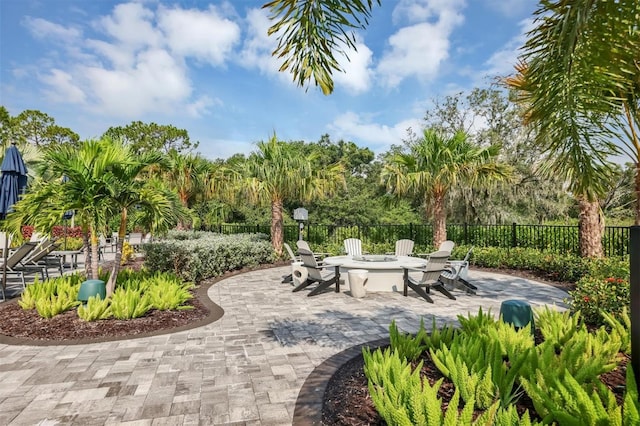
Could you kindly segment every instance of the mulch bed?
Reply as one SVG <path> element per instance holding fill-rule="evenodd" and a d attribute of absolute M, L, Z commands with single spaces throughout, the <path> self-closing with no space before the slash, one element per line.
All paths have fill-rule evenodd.
<path fill-rule="evenodd" d="M 376 410 L 370 396 L 366 377 L 363 370 L 364 362 L 362 355 L 358 355 L 339 368 L 329 381 L 324 394 L 322 413 L 322 424 L 327 425 L 360 426 L 386 424 Z M 623 403 L 626 369 L 627 364 L 631 359 L 627 356 L 621 354 L 621 363 L 615 370 L 601 376 L 601 381 L 613 391 L 619 405 Z M 424 355 L 421 359 L 423 363 L 421 374 L 422 378 L 427 380 L 432 385 L 443 376 L 430 359 L 429 355 Z M 455 390 L 453 383 L 445 377 L 438 393 L 443 402 L 442 407 L 445 411 Z M 525 395 L 516 402 L 516 410 L 521 415 L 528 409 L 531 418 L 541 420 L 537 416 L 531 400 Z M 481 411 L 475 411 L 474 418 L 481 414 Z"/>
<path fill-rule="evenodd" d="M 208 288 L 215 283 L 227 277 L 252 270 L 268 268 L 287 264 L 263 265 L 256 268 L 248 268 L 228 273 L 214 279 L 204 281 L 192 292 L 195 297 L 185 304 L 193 309 L 170 311 L 151 310 L 143 317 L 130 320 L 109 319 L 87 322 L 78 318 L 76 308 L 49 319 L 41 318 L 35 310 L 23 310 L 17 303 L 17 298 L 0 305 L 0 342 L 14 344 L 79 344 L 147 336 L 179 331 L 204 325 L 220 318 L 223 313 L 222 309 L 210 301 L 206 294 Z M 142 259 L 125 264 L 124 268 L 139 269 L 143 263 Z M 104 263 L 103 268 L 111 266 Z"/>

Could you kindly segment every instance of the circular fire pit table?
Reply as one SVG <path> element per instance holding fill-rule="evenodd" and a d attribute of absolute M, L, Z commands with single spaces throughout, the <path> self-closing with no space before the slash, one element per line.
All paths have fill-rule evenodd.
<path fill-rule="evenodd" d="M 328 257 L 322 260 L 325 264 L 334 265 L 340 265 L 341 278 L 344 278 L 344 283 L 349 287 L 348 275 L 348 271 L 352 269 L 363 269 L 368 271 L 368 279 L 365 287 L 367 292 L 384 292 L 403 291 L 403 266 L 414 268 L 420 268 L 426 266 L 426 260 L 421 258 L 406 256 L 380 255 L 363 255 L 361 256 L 338 256 Z"/>

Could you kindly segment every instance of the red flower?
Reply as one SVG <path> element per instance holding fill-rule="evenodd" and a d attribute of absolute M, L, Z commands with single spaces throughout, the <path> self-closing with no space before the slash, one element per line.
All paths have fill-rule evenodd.
<path fill-rule="evenodd" d="M 591 299 L 587 296 L 584 296 L 583 298 L 584 302 L 589 302 L 590 300 Z"/>

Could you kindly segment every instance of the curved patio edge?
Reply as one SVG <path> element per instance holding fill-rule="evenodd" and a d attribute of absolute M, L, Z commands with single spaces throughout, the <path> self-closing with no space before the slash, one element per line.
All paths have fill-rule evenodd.
<path fill-rule="evenodd" d="M 175 333 L 192 329 L 207 325 L 220 319 L 224 314 L 224 310 L 218 305 L 213 302 L 208 296 L 208 291 L 211 286 L 220 281 L 241 272 L 239 271 L 216 278 L 198 286 L 196 293 L 196 297 L 209 311 L 209 315 L 203 319 L 178 327 L 168 328 L 132 335 L 112 336 L 108 336 L 92 339 L 87 338 L 83 339 L 57 340 L 42 340 L 16 337 L 0 334 L 0 344 L 12 345 L 35 346 L 41 346 L 78 345 L 98 343 L 119 341 L 135 339 L 155 336 Z M 6 303 L 18 303 L 16 299 Z"/>
<path fill-rule="evenodd" d="M 357 356 L 361 355 L 363 347 L 368 347 L 374 349 L 391 344 L 388 337 L 356 345 L 332 356 L 321 363 L 311 372 L 303 384 L 299 392 L 294 411 L 293 420 L 294 425 L 322 425 L 322 411 L 324 394 L 329 381 L 336 372 L 345 364 Z"/>

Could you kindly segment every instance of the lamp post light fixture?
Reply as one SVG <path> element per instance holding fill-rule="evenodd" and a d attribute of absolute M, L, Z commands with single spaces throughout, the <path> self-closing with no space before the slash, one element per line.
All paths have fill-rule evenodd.
<path fill-rule="evenodd" d="M 298 240 L 303 240 L 303 236 L 302 234 L 304 226 L 304 221 L 308 221 L 308 212 L 305 208 L 301 207 L 296 209 L 295 209 L 293 213 L 293 217 L 298 223 L 299 232 L 298 235 Z"/>

